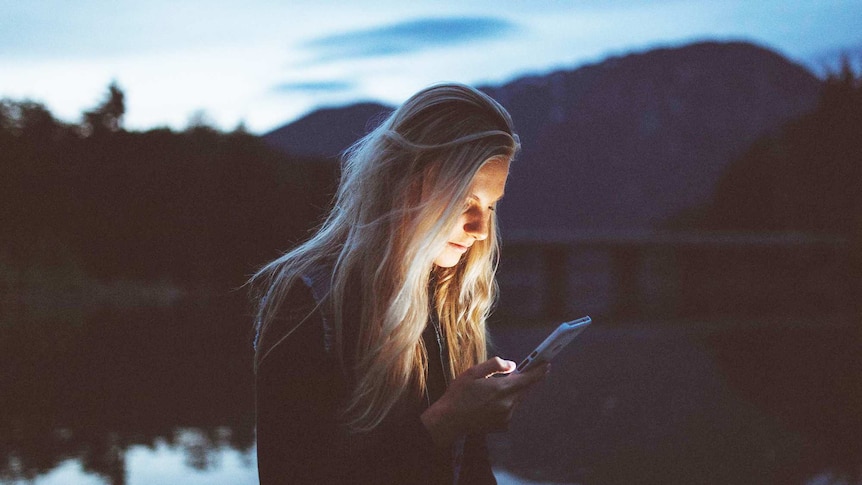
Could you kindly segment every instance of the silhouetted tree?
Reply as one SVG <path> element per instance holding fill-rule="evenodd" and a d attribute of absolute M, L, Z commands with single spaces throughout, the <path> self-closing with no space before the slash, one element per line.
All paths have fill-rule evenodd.
<path fill-rule="evenodd" d="M 830 72 L 827 76 L 820 102 L 821 109 L 826 110 L 839 110 L 848 108 L 853 109 L 853 105 L 859 105 L 862 85 L 862 78 L 857 78 L 848 57 L 844 56 L 841 63 L 841 69 L 837 72 Z"/>
<path fill-rule="evenodd" d="M 246 135 L 251 134 L 250 133 L 247 126 L 245 120 L 240 120 L 235 127 L 232 132 L 234 134 L 244 134 Z"/>
<path fill-rule="evenodd" d="M 83 132 L 87 135 L 98 135 L 106 133 L 113 133 L 122 130 L 122 122 L 125 111 L 125 96 L 115 80 L 108 87 L 108 92 L 102 103 L 92 110 L 84 113 L 82 127 Z"/>
<path fill-rule="evenodd" d="M 5 99 L 0 99 L 0 135 L 5 135 L 10 134 L 13 126 L 12 107 L 12 101 Z"/>
<path fill-rule="evenodd" d="M 216 132 L 215 124 L 211 118 L 206 112 L 205 110 L 200 109 L 193 112 L 190 116 L 187 123 L 186 131 L 190 131 L 203 130 L 212 132 Z"/>
<path fill-rule="evenodd" d="M 718 185 L 708 207 L 681 215 L 676 221 L 679 227 L 739 232 L 767 232 L 800 233 L 823 236 L 835 243 L 803 253 L 765 248 L 757 257 L 709 260 L 695 256 L 686 267 L 691 279 L 685 286 L 693 296 L 686 296 L 695 308 L 700 300 L 693 290 L 709 287 L 716 275 L 729 268 L 747 268 L 751 286 L 739 293 L 739 298 L 747 298 L 748 307 L 735 303 L 734 310 L 743 308 L 752 313 L 765 312 L 862 314 L 862 232 L 862 82 L 846 60 L 840 72 L 832 74 L 824 81 L 818 104 L 811 112 L 785 125 L 780 132 L 757 140 L 742 157 L 731 163 Z M 737 274 L 732 288 L 746 288 Z M 723 301 L 721 296 L 703 301 Z"/>
<path fill-rule="evenodd" d="M 0 110 L 0 257 L 24 269 L 52 262 L 58 267 L 75 267 L 98 279 L 169 280 L 184 284 L 238 286 L 252 270 L 302 238 L 319 219 L 334 189 L 335 165 L 325 161 L 287 156 L 268 147 L 262 140 L 239 129 L 225 134 L 210 126 L 201 113 L 186 131 L 158 129 L 145 132 L 125 131 L 120 127 L 124 111 L 123 92 L 113 83 L 103 104 L 84 114 L 81 126 L 71 126 L 57 121 L 43 105 L 28 101 L 2 101 Z"/>
<path fill-rule="evenodd" d="M 11 134 L 30 139 L 35 139 L 55 141 L 68 127 L 54 118 L 48 109 L 41 103 L 30 101 L 11 102 L 7 101 L 4 105 L 4 131 L 8 130 Z"/>
<path fill-rule="evenodd" d="M 786 126 L 778 136 L 761 139 L 740 159 L 732 164 L 717 188 L 707 223 L 711 228 L 733 230 L 769 230 L 840 234 L 848 236 L 862 233 L 862 118 L 862 84 L 845 59 L 841 72 L 829 76 L 824 85 L 819 105 L 815 111 Z"/>

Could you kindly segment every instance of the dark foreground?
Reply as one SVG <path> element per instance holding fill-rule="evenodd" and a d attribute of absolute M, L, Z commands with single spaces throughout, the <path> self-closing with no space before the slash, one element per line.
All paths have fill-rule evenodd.
<path fill-rule="evenodd" d="M 678 483 L 683 484 L 765 484 L 862 483 L 862 350 L 857 329 L 832 322 L 760 322 L 760 326 L 740 321 L 657 325 L 634 322 L 618 327 L 596 324 L 558 358 L 547 380 L 524 400 L 507 434 L 495 435 L 491 441 L 496 462 L 514 473 L 533 480 L 606 484 Z M 498 330 L 496 340 L 503 356 L 520 356 L 544 338 L 544 328 Z"/>
<path fill-rule="evenodd" d="M 862 482 L 862 349 L 857 328 L 842 320 L 683 322 L 611 322 L 599 320 L 555 361 L 549 378 L 524 399 L 508 433 L 491 436 L 490 442 L 495 468 L 534 481 L 594 484 L 801 484 Z M 45 478 L 74 465 L 82 483 L 153 483 L 152 472 L 164 471 L 163 483 L 254 483 L 254 443 L 249 318 L 239 296 L 185 303 L 172 308 L 100 311 L 69 322 L 54 318 L 29 321 L 7 318 L 0 326 L 0 483 L 58 483 Z M 544 337 L 550 328 L 507 326 L 493 330 L 500 355 L 516 361 Z M 163 450 L 178 462 L 160 463 Z M 139 465 L 143 455 L 149 460 L 144 477 Z M 243 462 L 231 468 L 235 455 Z"/>

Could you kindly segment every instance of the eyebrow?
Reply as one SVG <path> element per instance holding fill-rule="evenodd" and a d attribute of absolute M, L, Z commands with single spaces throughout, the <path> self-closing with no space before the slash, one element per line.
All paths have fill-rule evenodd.
<path fill-rule="evenodd" d="M 504 192 L 500 194 L 500 196 L 491 202 L 492 204 L 498 202 L 502 199 L 505 194 L 505 192 Z M 470 196 L 469 197 L 475 200 L 480 203 L 482 202 L 480 198 L 475 194 L 470 194 Z"/>

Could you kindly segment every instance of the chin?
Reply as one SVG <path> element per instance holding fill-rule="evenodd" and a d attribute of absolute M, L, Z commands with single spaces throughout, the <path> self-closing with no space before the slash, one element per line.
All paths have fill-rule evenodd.
<path fill-rule="evenodd" d="M 461 254 L 447 254 L 448 252 L 440 255 L 434 260 L 434 264 L 439 267 L 445 268 L 449 268 L 454 266 L 458 264 L 462 256 Z"/>
<path fill-rule="evenodd" d="M 454 260 L 454 261 L 446 259 L 442 261 L 439 257 L 438 259 L 434 261 L 434 263 L 437 267 L 448 268 L 455 266 L 458 262 L 458 260 Z"/>

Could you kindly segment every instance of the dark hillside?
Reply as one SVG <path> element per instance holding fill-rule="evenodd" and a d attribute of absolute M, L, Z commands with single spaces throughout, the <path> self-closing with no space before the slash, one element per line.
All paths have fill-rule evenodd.
<path fill-rule="evenodd" d="M 335 172 L 333 163 L 319 158 L 288 156 L 275 151 L 256 136 L 241 132 L 223 133 L 207 127 L 194 127 L 182 132 L 160 129 L 143 132 L 124 131 L 119 125 L 66 125 L 56 120 L 45 108 L 37 103 L 0 100 L 0 235 L 0 296 L 26 293 L 25 288 L 47 286 L 50 273 L 76 287 L 86 275 L 101 281 L 171 281 L 187 287 L 205 283 L 237 287 L 256 267 L 307 236 L 307 231 L 320 219 L 334 189 Z"/>
<path fill-rule="evenodd" d="M 787 125 L 774 136 L 762 138 L 741 157 L 733 162 L 717 187 L 713 205 L 705 222 L 710 229 L 731 230 L 764 230 L 834 234 L 862 237 L 862 81 L 846 66 L 844 72 L 828 79 L 816 110 Z"/>
<path fill-rule="evenodd" d="M 754 139 L 815 108 L 821 83 L 812 73 L 769 50 L 751 44 L 709 42 L 622 56 L 573 70 L 519 79 L 502 86 L 482 88 L 510 110 L 524 146 L 513 172 L 500 214 L 510 239 L 526 231 L 638 230 L 652 228 L 685 209 L 706 203 L 721 173 Z M 268 143 L 292 153 L 331 156 L 343 150 L 378 120 L 385 108 L 368 104 L 320 111 L 265 135 Z"/>
<path fill-rule="evenodd" d="M 263 135 L 264 140 L 271 146 L 287 153 L 304 156 L 321 156 L 329 158 L 334 157 L 370 130 L 377 120 L 393 109 L 377 103 L 361 103 L 342 108 L 329 108 L 317 110 L 294 122 Z"/>
<path fill-rule="evenodd" d="M 509 229 L 538 229 L 561 226 L 569 230 L 586 228 L 604 230 L 652 228 L 680 210 L 706 202 L 725 167 L 758 136 L 774 131 L 784 123 L 814 108 L 821 82 L 803 68 L 766 49 L 743 43 L 702 43 L 674 49 L 662 49 L 608 60 L 599 64 L 537 78 L 525 78 L 488 92 L 509 108 L 522 135 L 524 149 L 513 175 L 503 213 Z"/>

